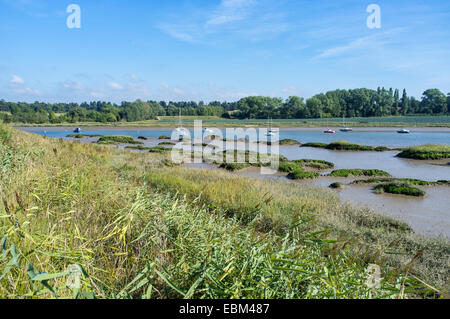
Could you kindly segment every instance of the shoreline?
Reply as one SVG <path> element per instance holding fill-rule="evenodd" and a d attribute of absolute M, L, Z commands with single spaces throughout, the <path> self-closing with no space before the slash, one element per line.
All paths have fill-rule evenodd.
<path fill-rule="evenodd" d="M 137 126 L 133 125 L 127 126 L 86 126 L 75 124 L 72 126 L 65 125 L 57 126 L 42 126 L 12 125 L 13 128 L 25 131 L 30 131 L 34 130 L 54 132 L 61 132 L 68 131 L 72 132 L 72 128 L 80 127 L 87 131 L 106 131 L 110 130 L 123 131 L 131 130 L 144 131 L 150 131 L 173 130 L 176 128 L 172 125 L 168 126 L 149 127 Z M 374 127 L 354 127 L 355 132 L 389 132 L 396 131 L 399 127 L 392 126 L 378 127 L 372 126 Z M 320 126 L 312 127 L 297 127 L 293 126 L 291 127 L 280 127 L 280 132 L 287 132 L 291 131 L 298 132 L 322 132 L 324 128 Z M 442 127 L 415 127 L 411 132 L 424 133 L 450 133 L 450 128 Z M 222 126 L 217 128 L 223 130 L 229 128 L 252 128 L 261 129 L 267 127 L 261 126 L 254 126 L 244 125 L 242 126 L 226 127 Z M 331 129 L 339 131 L 340 127 L 329 127 Z M 192 129 L 194 126 L 185 125 L 186 128 Z M 353 133 L 344 133 L 348 135 Z"/>

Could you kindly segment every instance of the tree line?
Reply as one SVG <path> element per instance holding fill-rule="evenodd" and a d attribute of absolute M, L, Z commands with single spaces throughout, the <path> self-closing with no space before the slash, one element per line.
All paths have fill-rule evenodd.
<path fill-rule="evenodd" d="M 207 104 L 203 102 L 169 102 L 145 101 L 123 102 L 119 105 L 113 103 L 100 101 L 87 103 L 47 103 L 39 102 L 29 103 L 0 101 L 0 119 L 4 122 L 39 124 L 48 123 L 56 124 L 60 123 L 97 122 L 110 123 L 123 121 L 130 122 L 149 120 L 162 116 L 177 116 L 181 110 L 182 116 L 216 116 L 226 118 L 249 119 L 306 119 L 335 117 L 377 117 L 403 115 L 450 115 L 450 93 L 446 95 L 437 89 L 430 89 L 425 91 L 420 100 L 408 95 L 404 89 L 401 95 L 399 90 L 380 88 L 376 90 L 363 88 L 347 90 L 336 90 L 318 94 L 308 99 L 292 96 L 285 100 L 278 98 L 259 96 L 246 97 L 236 102 L 223 102 L 215 101 Z"/>
<path fill-rule="evenodd" d="M 408 96 L 406 90 L 403 90 L 401 96 L 399 90 L 380 88 L 373 90 L 364 88 L 351 90 L 337 90 L 319 94 L 305 100 L 297 96 L 293 96 L 284 101 L 280 98 L 262 97 L 248 97 L 240 100 L 234 116 L 241 119 L 266 119 L 270 117 L 276 119 L 303 119 L 348 117 L 378 117 L 402 115 L 450 115 L 450 92 L 447 96 L 438 89 L 427 89 L 420 100 Z"/>
<path fill-rule="evenodd" d="M 123 102 L 119 105 L 112 103 L 99 101 L 87 103 L 48 103 L 36 102 L 32 103 L 14 102 L 7 102 L 0 99 L 0 118 L 3 122 L 40 124 L 47 123 L 57 124 L 62 123 L 95 122 L 111 123 L 124 121 L 125 122 L 131 122 L 151 120 L 161 116 L 178 116 L 181 109 L 182 116 L 222 116 L 227 112 L 235 109 L 237 103 L 219 102 L 212 102 L 206 105 L 204 102 L 168 102 L 145 101 L 137 100 L 134 102 Z"/>

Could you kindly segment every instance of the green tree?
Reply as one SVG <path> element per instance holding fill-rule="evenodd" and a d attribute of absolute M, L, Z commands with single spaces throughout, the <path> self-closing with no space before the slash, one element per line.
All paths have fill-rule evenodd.
<path fill-rule="evenodd" d="M 429 89 L 424 92 L 421 103 L 420 102 L 421 113 L 434 114 L 445 114 L 447 111 L 447 99 L 444 93 L 443 93 L 438 89 Z"/>
<path fill-rule="evenodd" d="M 401 113 L 404 115 L 408 114 L 408 113 L 410 110 L 410 101 L 407 95 L 406 89 L 404 89 L 403 92 L 401 100 L 401 105 L 400 103 L 401 109 Z"/>

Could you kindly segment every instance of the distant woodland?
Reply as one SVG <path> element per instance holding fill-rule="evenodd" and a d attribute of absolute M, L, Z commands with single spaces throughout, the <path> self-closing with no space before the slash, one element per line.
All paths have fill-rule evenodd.
<path fill-rule="evenodd" d="M 39 102 L 29 103 L 0 101 L 0 121 L 8 123 L 22 123 L 37 124 L 52 123 L 101 122 L 105 123 L 118 122 L 131 122 L 151 120 L 161 116 L 177 116 L 181 110 L 183 116 L 216 116 L 225 118 L 246 119 L 303 119 L 347 117 L 377 117 L 401 115 L 450 115 L 450 92 L 446 95 L 438 89 L 429 89 L 425 91 L 420 99 L 409 96 L 405 90 L 379 88 L 375 90 L 363 88 L 347 90 L 336 90 L 318 94 L 306 100 L 302 97 L 292 96 L 285 100 L 278 98 L 259 96 L 246 97 L 236 102 L 222 102 L 216 101 L 208 103 L 191 101 L 187 102 L 143 101 L 123 102 L 119 105 L 114 103 L 100 101 L 79 103 L 47 103 Z"/>

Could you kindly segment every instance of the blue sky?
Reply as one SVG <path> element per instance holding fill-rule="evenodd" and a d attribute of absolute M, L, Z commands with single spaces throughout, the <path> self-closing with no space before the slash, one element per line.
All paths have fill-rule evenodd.
<path fill-rule="evenodd" d="M 286 0 L 171 0 L 166 1 L 72 0 L 0 0 L 0 99 L 15 101 L 77 102 L 96 100 L 115 101 L 142 99 L 160 100 L 231 101 L 250 95 L 265 95 L 283 97 L 294 95 L 306 97 L 332 89 L 366 87 L 375 89 L 379 86 L 406 88 L 409 94 L 419 97 L 426 88 L 438 88 L 446 93 L 450 92 L 450 0 L 371 0 L 326 0 L 318 1 Z M 382 28 L 369 30 L 366 23 L 368 15 L 365 8 L 372 3 L 380 5 Z M 81 7 L 81 29 L 68 29 L 66 8 L 71 2 Z"/>

